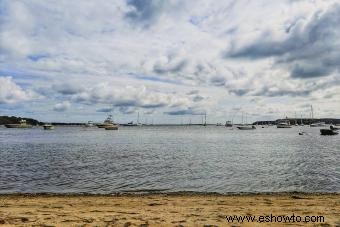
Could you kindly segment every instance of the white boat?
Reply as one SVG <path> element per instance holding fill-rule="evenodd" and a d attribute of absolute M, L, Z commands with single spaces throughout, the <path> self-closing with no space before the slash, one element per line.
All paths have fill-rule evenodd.
<path fill-rule="evenodd" d="M 277 123 L 277 128 L 291 128 L 292 127 L 289 120 L 287 119 L 279 121 L 278 125 Z"/>
<path fill-rule="evenodd" d="M 121 125 L 126 126 L 137 126 L 137 124 L 132 121 L 130 122 L 129 122 L 125 124 L 121 124 Z"/>
<path fill-rule="evenodd" d="M 317 122 L 316 122 L 310 124 L 310 127 L 326 127 L 326 123 L 324 122 L 319 122 L 321 121 Z M 312 123 L 314 119 L 314 114 L 313 107 L 311 104 L 311 115 Z"/>
<path fill-rule="evenodd" d="M 325 122 L 317 122 L 310 124 L 310 127 L 326 127 L 327 126 Z"/>
<path fill-rule="evenodd" d="M 55 127 L 51 124 L 44 124 L 43 126 L 44 130 L 53 130 L 54 128 Z"/>
<path fill-rule="evenodd" d="M 257 128 L 253 125 L 240 125 L 236 127 L 240 130 L 253 130 Z"/>
<path fill-rule="evenodd" d="M 93 121 L 88 121 L 87 124 L 86 122 L 84 126 L 87 127 L 93 127 L 94 125 Z"/>

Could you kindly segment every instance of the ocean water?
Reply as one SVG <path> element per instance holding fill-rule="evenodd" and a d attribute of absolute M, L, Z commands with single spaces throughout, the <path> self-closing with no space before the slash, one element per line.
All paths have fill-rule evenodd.
<path fill-rule="evenodd" d="M 146 127 L 120 127 L 118 131 L 108 131 L 96 128 L 68 127 L 58 127 L 51 131 L 45 131 L 40 128 L 26 129 L 7 129 L 0 126 L 0 193 L 82 193 L 107 194 L 121 192 L 172 192 L 185 191 L 226 193 L 257 192 L 288 192 L 292 191 L 313 192 L 340 192 L 340 136 L 320 136 L 319 128 L 297 127 L 289 129 L 279 129 L 275 127 L 261 128 L 249 131 L 212 126 L 148 126 Z M 306 131 L 305 135 L 298 135 L 298 131 Z"/>

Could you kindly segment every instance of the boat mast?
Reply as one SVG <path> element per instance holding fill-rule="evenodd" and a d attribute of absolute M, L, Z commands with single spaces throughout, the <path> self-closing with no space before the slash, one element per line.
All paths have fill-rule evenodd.
<path fill-rule="evenodd" d="M 313 120 L 314 119 L 313 106 L 311 104 L 311 119 Z"/>
<path fill-rule="evenodd" d="M 206 126 L 206 111 L 205 114 L 205 121 L 204 125 Z"/>

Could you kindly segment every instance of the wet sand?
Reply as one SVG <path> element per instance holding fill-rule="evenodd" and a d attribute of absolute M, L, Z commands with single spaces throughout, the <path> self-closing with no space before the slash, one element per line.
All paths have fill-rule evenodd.
<path fill-rule="evenodd" d="M 278 226 L 340 226 L 340 194 L 266 194 L 244 195 L 192 194 L 188 193 L 182 194 L 129 195 L 23 195 L 0 195 L 0 226 L 108 226 L 214 226 Z M 309 216 L 324 215 L 324 222 L 276 223 L 250 223 L 228 222 L 225 215 L 272 215 L 278 216 L 282 215 Z"/>

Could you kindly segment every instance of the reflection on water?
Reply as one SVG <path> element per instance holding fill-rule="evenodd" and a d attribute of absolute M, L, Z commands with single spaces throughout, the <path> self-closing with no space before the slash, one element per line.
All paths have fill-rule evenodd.
<path fill-rule="evenodd" d="M 149 127 L 122 127 L 117 131 L 108 131 L 96 128 L 66 127 L 57 127 L 52 131 L 45 131 L 40 128 L 26 129 L 12 129 L 0 128 L 0 193 L 19 192 L 37 192 L 74 193 L 82 192 L 93 193 L 135 192 L 152 190 L 165 192 L 182 191 L 218 192 L 222 193 L 235 192 L 269 192 L 292 191 L 319 192 L 340 192 L 340 136 L 320 136 L 318 128 L 302 127 L 308 133 L 302 136 L 298 135 L 299 127 L 288 129 L 262 128 L 252 131 L 229 130 L 229 128 L 212 126 L 204 127 L 198 126 Z"/>

